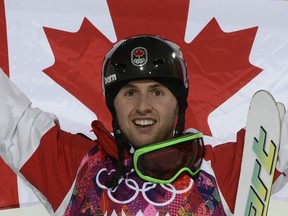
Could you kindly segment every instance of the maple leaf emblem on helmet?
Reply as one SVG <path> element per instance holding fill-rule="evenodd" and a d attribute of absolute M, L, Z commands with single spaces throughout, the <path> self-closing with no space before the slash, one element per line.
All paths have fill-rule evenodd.
<path fill-rule="evenodd" d="M 139 58 L 145 54 L 144 50 L 141 48 L 136 48 L 134 52 L 133 51 L 133 55 Z"/>
<path fill-rule="evenodd" d="M 137 47 L 133 49 L 131 53 L 131 61 L 133 65 L 140 67 L 146 64 L 148 60 L 147 51 L 144 47 Z"/>

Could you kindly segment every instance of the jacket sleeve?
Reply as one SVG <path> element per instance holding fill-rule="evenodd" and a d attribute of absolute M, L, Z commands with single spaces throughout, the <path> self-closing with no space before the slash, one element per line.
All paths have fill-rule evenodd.
<path fill-rule="evenodd" d="M 57 123 L 57 118 L 52 114 L 44 112 L 38 108 L 31 107 L 31 103 L 27 97 L 18 89 L 2 71 L 0 71 L 0 84 L 1 88 L 0 95 L 0 155 L 16 174 L 22 178 L 27 182 L 40 200 L 51 214 L 59 210 L 59 206 L 64 206 L 63 201 L 67 202 L 71 194 L 71 189 L 75 180 L 80 163 L 89 150 L 95 146 L 95 142 L 88 139 L 82 136 L 68 133 L 61 130 Z"/>
<path fill-rule="evenodd" d="M 245 132 L 244 128 L 237 133 L 237 141 L 220 145 L 213 148 L 208 145 L 207 148 L 207 153 L 205 157 L 206 160 L 210 160 L 213 169 L 219 186 L 222 193 L 231 211 L 234 212 L 240 174 L 242 158 L 244 145 Z M 283 121 L 280 146 L 278 156 L 278 161 L 274 176 L 272 190 L 272 194 L 280 190 L 287 184 L 288 180 L 287 176 L 288 172 L 288 115 L 286 115 Z"/>
<path fill-rule="evenodd" d="M 272 189 L 272 193 L 275 193 L 282 189 L 287 183 L 288 181 L 288 113 L 286 113 L 283 118 L 282 123 L 281 132 L 280 145 L 279 149 L 277 165 L 277 169 L 274 178 L 274 183 Z"/>
<path fill-rule="evenodd" d="M 225 200 L 228 205 L 230 210 L 234 212 L 235 203 L 239 180 L 244 142 L 245 130 L 243 129 L 237 133 L 237 141 L 223 144 L 213 147 L 207 144 L 205 159 L 210 162 L 214 172 L 220 189 L 222 194 L 225 198 Z"/>

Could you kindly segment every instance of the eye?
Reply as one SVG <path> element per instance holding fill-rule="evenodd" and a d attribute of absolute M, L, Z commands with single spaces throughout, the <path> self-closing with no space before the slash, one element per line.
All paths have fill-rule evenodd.
<path fill-rule="evenodd" d="M 124 96 L 131 97 L 135 95 L 136 93 L 137 92 L 133 89 L 129 89 L 124 92 Z"/>
<path fill-rule="evenodd" d="M 153 93 L 153 95 L 157 96 L 157 97 L 165 95 L 164 94 L 164 92 L 162 90 L 158 89 L 154 89 L 152 93 Z"/>

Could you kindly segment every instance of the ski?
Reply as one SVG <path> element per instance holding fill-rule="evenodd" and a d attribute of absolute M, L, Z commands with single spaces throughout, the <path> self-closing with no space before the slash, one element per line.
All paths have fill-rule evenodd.
<path fill-rule="evenodd" d="M 274 174 L 276 166 L 280 141 L 281 127 L 281 120 L 285 113 L 285 108 L 283 104 L 277 103 L 273 97 L 268 91 L 260 90 L 253 95 L 248 112 L 244 145 L 239 182 L 234 213 L 235 216 L 267 216 Z"/>

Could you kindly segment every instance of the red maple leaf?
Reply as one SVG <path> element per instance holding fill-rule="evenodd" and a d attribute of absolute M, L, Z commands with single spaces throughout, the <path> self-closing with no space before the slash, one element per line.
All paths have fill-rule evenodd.
<path fill-rule="evenodd" d="M 133 54 L 137 57 L 142 57 L 143 56 L 145 52 L 144 53 L 143 49 L 138 49 L 136 50 L 135 50 Z"/>
<path fill-rule="evenodd" d="M 200 129 L 204 134 L 210 134 L 207 118 L 211 112 L 234 94 L 258 74 L 262 70 L 249 63 L 249 55 L 257 29 L 257 27 L 228 33 L 223 32 L 214 18 L 207 25 L 190 44 L 184 42 L 185 31 L 188 13 L 189 1 L 153 1 L 153 6 L 149 0 L 133 1 L 124 0 L 122 1 L 108 1 L 110 11 L 118 40 L 137 34 L 156 34 L 168 38 L 176 43 L 181 47 L 186 60 L 190 79 L 190 94 L 188 99 L 190 105 L 187 111 L 187 119 L 186 126 Z M 101 69 L 102 60 L 108 50 L 112 45 L 102 33 L 98 30 L 85 18 L 79 32 L 73 33 L 48 28 L 44 29 L 55 56 L 55 63 L 44 71 L 60 85 L 77 98 L 91 110 L 96 113 L 98 118 L 107 126 L 111 126 L 111 118 L 106 107 L 102 92 Z"/>
<path fill-rule="evenodd" d="M 106 107 L 102 89 L 101 68 L 103 58 L 111 47 L 111 42 L 101 33 L 86 19 L 84 19 L 83 24 L 77 33 L 69 33 L 48 28 L 44 28 L 46 34 L 52 49 L 55 56 L 55 63 L 50 67 L 43 71 L 60 85 L 73 95 L 98 116 L 103 122 L 111 124 L 111 118 L 109 118 L 109 114 Z"/>
<path fill-rule="evenodd" d="M 263 70 L 250 64 L 249 59 L 250 52 L 255 36 L 258 27 L 227 33 L 223 32 L 214 18 L 207 25 L 191 43 L 183 47 L 188 61 L 190 89 L 189 94 L 189 103 L 190 107 L 188 109 L 187 122 L 191 124 L 191 126 L 199 129 L 205 133 L 210 132 L 207 120 L 207 116 L 220 105 L 233 95 Z"/>

